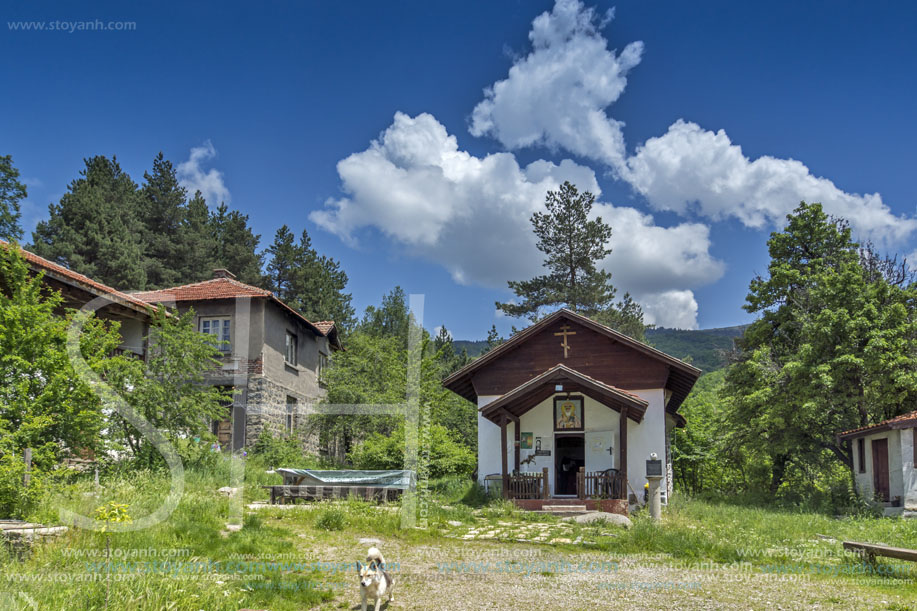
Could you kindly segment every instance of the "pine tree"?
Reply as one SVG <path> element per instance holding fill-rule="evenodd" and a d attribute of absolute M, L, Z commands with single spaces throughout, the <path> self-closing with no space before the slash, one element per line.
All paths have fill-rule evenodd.
<path fill-rule="evenodd" d="M 197 191 L 193 197 L 188 201 L 184 217 L 179 230 L 185 261 L 183 278 L 177 284 L 185 284 L 203 281 L 212 278 L 212 271 L 216 266 L 213 260 L 216 244 L 210 220 L 211 214 L 201 192 Z"/>
<path fill-rule="evenodd" d="M 254 285 L 261 285 L 263 281 L 262 274 L 262 256 L 257 251 L 261 235 L 254 234 L 248 224 L 249 217 L 237 211 L 230 211 L 225 203 L 221 204 L 211 215 L 209 221 L 210 233 L 214 241 L 212 260 L 215 266 L 224 268 L 236 275 L 239 281 Z"/>
<path fill-rule="evenodd" d="M 11 155 L 0 156 L 0 238 L 9 241 L 17 241 L 22 238 L 23 232 L 20 223 L 21 214 L 19 202 L 27 197 L 27 190 L 25 185 L 19 181 L 19 172 L 13 165 Z"/>
<path fill-rule="evenodd" d="M 291 305 L 299 287 L 298 275 L 299 269 L 304 263 L 304 254 L 300 246 L 296 244 L 294 235 L 286 224 L 276 231 L 274 242 L 266 250 L 268 261 L 264 280 L 266 288 L 274 293 L 281 300 Z"/>
<path fill-rule="evenodd" d="M 145 183 L 141 190 L 139 200 L 140 215 L 144 226 L 145 259 L 147 282 L 148 288 L 160 288 L 177 285 L 188 281 L 189 271 L 188 247 L 183 241 L 190 236 L 180 230 L 187 213 L 185 202 L 186 198 L 186 190 L 179 184 L 174 166 L 160 154 L 154 159 L 152 173 L 144 173 Z"/>
<path fill-rule="evenodd" d="M 344 292 L 349 279 L 338 262 L 317 252 L 312 246 L 310 237 L 305 229 L 302 233 L 298 244 L 288 226 L 284 225 L 277 232 L 273 243 L 266 251 L 269 257 L 265 279 L 265 286 L 285 302 L 299 311 L 309 320 L 334 320 L 343 331 L 354 323 L 354 312 L 351 302 L 351 295 Z"/>
<path fill-rule="evenodd" d="M 594 195 L 588 192 L 579 193 L 574 185 L 566 181 L 558 191 L 548 191 L 545 204 L 548 212 L 534 212 L 531 219 L 539 250 L 545 254 L 544 265 L 548 273 L 526 281 L 509 281 L 508 286 L 522 299 L 522 303 L 496 303 L 498 309 L 513 317 L 527 316 L 536 321 L 542 308 L 563 305 L 575 311 L 589 312 L 605 308 L 613 300 L 615 291 L 610 282 L 611 274 L 595 266 L 612 251 L 606 246 L 612 235 L 612 228 L 603 222 L 600 217 L 592 220 L 588 218 L 594 202 Z"/>
<path fill-rule="evenodd" d="M 142 289 L 146 287 L 146 277 L 142 238 L 143 226 L 138 214 L 138 187 L 121 168 L 114 157 L 96 156 L 85 160 L 85 167 L 81 172 L 81 177 L 72 182 L 59 204 L 49 205 L 50 219 L 39 224 L 33 234 L 33 250 L 40 255 L 99 281 L 124 290 Z"/>
<path fill-rule="evenodd" d="M 508 285 L 522 302 L 496 303 L 497 309 L 513 317 L 526 316 L 535 323 L 544 313 L 544 309 L 562 306 L 602 321 L 627 334 L 642 340 L 644 327 L 642 309 L 628 295 L 616 305 L 614 301 L 616 290 L 611 283 L 611 273 L 596 267 L 612 251 L 607 245 L 612 235 L 612 228 L 599 217 L 589 218 L 596 197 L 588 191 L 581 193 L 570 182 L 564 182 L 558 191 L 548 191 L 545 204 L 547 211 L 534 213 L 531 219 L 539 250 L 546 255 L 543 264 L 549 273 L 524 281 L 510 281 Z"/>

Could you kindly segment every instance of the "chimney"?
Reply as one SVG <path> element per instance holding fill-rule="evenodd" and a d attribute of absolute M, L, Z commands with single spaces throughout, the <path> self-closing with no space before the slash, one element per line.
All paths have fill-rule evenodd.
<path fill-rule="evenodd" d="M 235 275 L 226 269 L 220 268 L 213 270 L 213 278 L 216 279 L 224 278 L 229 279 L 236 279 Z"/>

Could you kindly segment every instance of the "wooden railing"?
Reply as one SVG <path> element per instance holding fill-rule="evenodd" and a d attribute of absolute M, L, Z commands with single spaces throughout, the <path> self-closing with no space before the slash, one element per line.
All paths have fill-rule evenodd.
<path fill-rule="evenodd" d="M 544 468 L 542 473 L 519 473 L 509 474 L 504 477 L 503 496 L 510 499 L 545 499 L 549 498 L 548 474 L 548 469 Z"/>
<path fill-rule="evenodd" d="M 591 498 L 608 499 L 627 499 L 626 490 L 627 484 L 626 475 L 613 469 L 597 472 L 586 472 L 582 466 L 577 474 L 577 496 L 581 499 Z"/>

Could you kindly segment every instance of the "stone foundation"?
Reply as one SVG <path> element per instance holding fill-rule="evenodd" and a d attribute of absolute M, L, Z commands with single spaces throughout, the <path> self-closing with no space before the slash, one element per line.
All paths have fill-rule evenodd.
<path fill-rule="evenodd" d="M 292 414 L 293 433 L 301 442 L 304 451 L 311 454 L 318 454 L 319 448 L 318 435 L 307 430 L 305 426 L 309 407 L 318 399 L 313 397 L 305 397 L 264 377 L 258 376 L 249 379 L 246 412 L 245 435 L 247 448 L 254 445 L 264 430 L 276 437 L 288 438 L 290 434 L 287 422 L 288 410 L 286 401 L 288 396 L 296 398 L 297 402 Z"/>
<path fill-rule="evenodd" d="M 559 505 L 585 505 L 586 509 L 590 511 L 599 511 L 627 516 L 628 514 L 628 505 L 626 500 L 622 499 L 589 499 L 567 498 L 555 498 L 553 499 L 517 499 L 513 500 L 514 504 L 524 510 L 531 511 L 535 511 L 542 510 L 544 506 Z"/>

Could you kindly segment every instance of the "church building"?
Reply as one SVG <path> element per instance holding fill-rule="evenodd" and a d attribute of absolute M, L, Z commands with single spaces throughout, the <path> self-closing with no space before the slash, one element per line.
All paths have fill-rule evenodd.
<path fill-rule="evenodd" d="M 642 500 L 648 461 L 654 453 L 662 465 L 663 490 L 671 491 L 671 441 L 675 427 L 686 424 L 678 410 L 702 372 L 695 367 L 567 309 L 561 309 L 520 332 L 444 380 L 445 387 L 478 405 L 478 481 L 501 485 L 504 496 L 527 508 L 538 508 L 554 499 L 580 499 L 593 508 L 626 513 L 628 501 Z"/>

